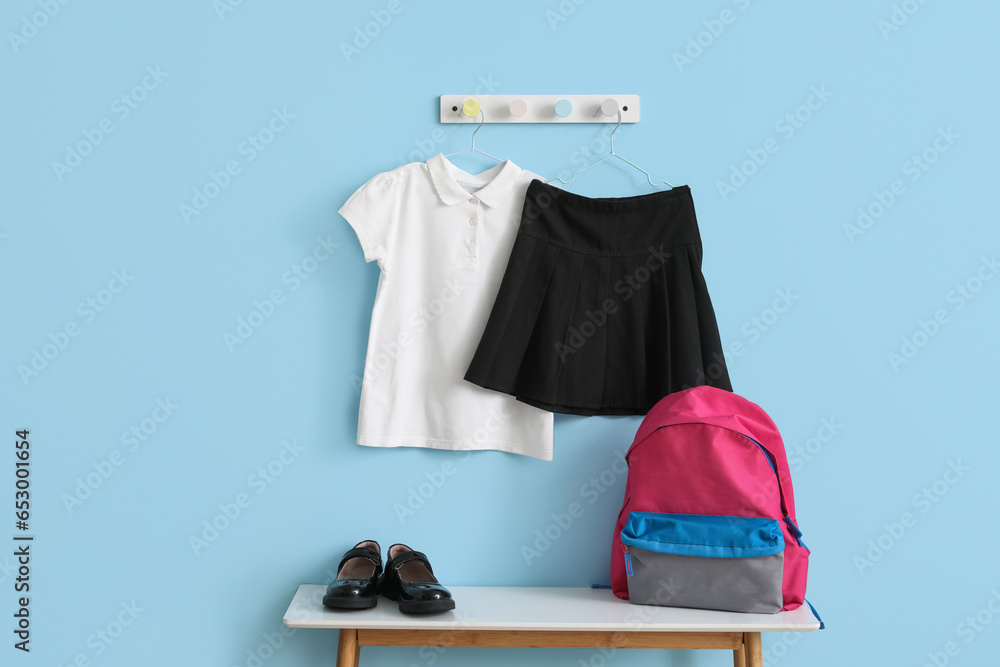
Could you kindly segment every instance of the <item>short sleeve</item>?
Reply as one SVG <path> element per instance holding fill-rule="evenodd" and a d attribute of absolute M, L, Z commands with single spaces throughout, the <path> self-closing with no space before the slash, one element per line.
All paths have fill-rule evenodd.
<path fill-rule="evenodd" d="M 391 246 L 391 239 L 396 221 L 394 201 L 396 196 L 395 177 L 390 171 L 375 175 L 354 192 L 338 211 L 351 224 L 361 244 L 366 262 L 384 259 Z"/>

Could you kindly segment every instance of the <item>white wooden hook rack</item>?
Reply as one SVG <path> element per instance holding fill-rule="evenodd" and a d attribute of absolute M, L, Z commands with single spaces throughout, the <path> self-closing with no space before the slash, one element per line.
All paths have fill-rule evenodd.
<path fill-rule="evenodd" d="M 618 123 L 620 110 L 622 123 L 635 123 L 639 121 L 639 95 L 440 95 L 440 123 Z"/>

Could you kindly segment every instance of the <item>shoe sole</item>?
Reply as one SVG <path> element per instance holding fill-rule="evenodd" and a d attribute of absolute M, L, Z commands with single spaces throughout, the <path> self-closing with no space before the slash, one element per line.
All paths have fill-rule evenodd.
<path fill-rule="evenodd" d="M 399 610 L 404 613 L 428 613 L 448 611 L 454 609 L 456 605 L 454 599 L 449 598 L 445 599 L 408 602 L 399 602 Z"/>
<path fill-rule="evenodd" d="M 339 609 L 365 609 L 377 606 L 377 597 L 363 598 L 340 598 L 324 596 L 323 603 L 324 607 Z"/>

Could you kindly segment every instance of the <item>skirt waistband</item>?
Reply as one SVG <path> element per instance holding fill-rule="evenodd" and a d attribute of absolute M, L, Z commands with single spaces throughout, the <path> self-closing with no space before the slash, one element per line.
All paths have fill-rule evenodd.
<path fill-rule="evenodd" d="M 577 252 L 609 256 L 639 255 L 648 253 L 651 247 L 663 248 L 689 244 L 700 244 L 701 240 L 689 186 L 681 185 L 668 190 L 626 197 L 608 198 L 593 198 L 569 192 L 536 179 L 530 182 L 527 189 L 519 233 Z"/>

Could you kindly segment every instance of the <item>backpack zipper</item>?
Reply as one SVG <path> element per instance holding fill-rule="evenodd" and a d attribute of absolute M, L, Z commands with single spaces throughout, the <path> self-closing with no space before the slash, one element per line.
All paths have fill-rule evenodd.
<path fill-rule="evenodd" d="M 783 518 L 789 528 L 789 532 L 796 540 L 798 545 L 809 550 L 801 538 L 803 534 L 794 521 L 790 517 L 784 504 L 783 493 L 779 476 L 775 465 L 766 449 L 758 442 L 745 434 L 741 433 L 739 434 L 757 446 L 767 461 L 769 466 L 775 475 L 776 481 L 779 487 L 779 496 L 781 500 Z"/>

